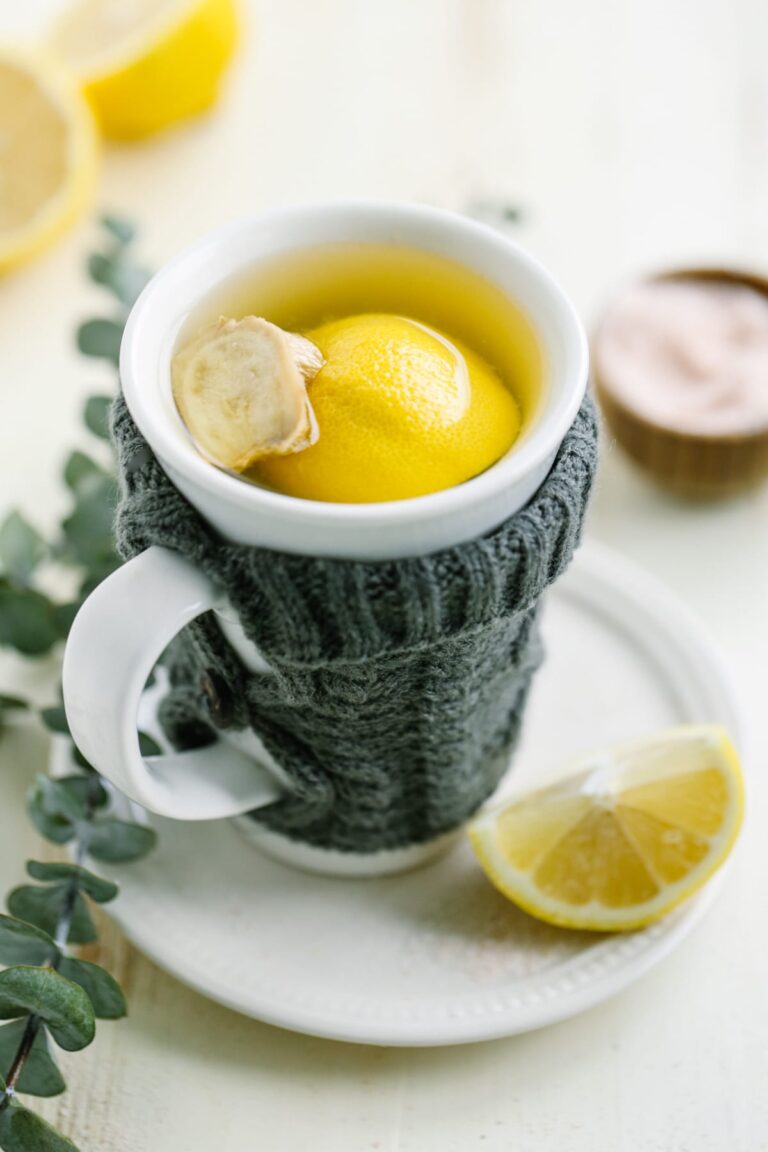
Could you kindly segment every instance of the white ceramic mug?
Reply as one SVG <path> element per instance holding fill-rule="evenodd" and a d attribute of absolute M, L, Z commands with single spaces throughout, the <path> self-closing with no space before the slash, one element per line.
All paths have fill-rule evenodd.
<path fill-rule="evenodd" d="M 219 231 L 183 253 L 157 274 L 137 301 L 127 325 L 121 352 L 122 385 L 129 411 L 172 483 L 223 537 L 239 543 L 293 553 L 372 561 L 427 554 L 488 533 L 527 502 L 543 482 L 583 399 L 589 359 L 583 329 L 568 299 L 544 269 L 511 240 L 467 218 L 421 206 L 363 201 L 296 207 L 269 213 Z M 544 358 L 544 382 L 535 415 L 509 453 L 484 473 L 452 489 L 408 500 L 356 505 L 301 500 L 248 484 L 210 465 L 197 453 L 177 412 L 171 392 L 170 361 L 181 326 L 192 309 L 219 286 L 283 252 L 340 242 L 397 244 L 438 253 L 489 279 L 526 313 L 538 336 Z M 159 656 L 177 632 L 202 612 L 217 611 L 222 628 L 246 665 L 264 671 L 263 661 L 212 583 L 178 554 L 154 546 L 119 569 L 93 592 L 73 623 L 65 655 L 63 681 L 65 703 L 72 734 L 85 756 L 124 793 L 148 809 L 169 817 L 188 820 L 228 817 L 271 803 L 288 785 L 252 732 L 230 735 L 203 749 L 144 760 L 138 745 L 137 714 L 146 679 Z M 406 850 L 376 868 L 377 873 L 415 862 L 413 850 Z M 285 856 L 302 851 L 286 841 Z"/>

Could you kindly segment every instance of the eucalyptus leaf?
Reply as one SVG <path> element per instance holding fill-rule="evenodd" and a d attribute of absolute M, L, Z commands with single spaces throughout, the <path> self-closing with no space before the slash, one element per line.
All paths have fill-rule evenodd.
<path fill-rule="evenodd" d="M 16 1090 L 22 1093 L 43 1097 L 50 1097 L 60 1094 L 66 1086 L 60 1071 L 49 1050 L 45 1029 L 41 1027 L 38 1031 L 17 1083 Z M 7 1069 L 11 1066 L 26 1030 L 27 1019 L 19 1019 L 3 1025 L 0 1029 L 0 1067 Z"/>
<path fill-rule="evenodd" d="M 101 222 L 104 227 L 111 235 L 116 240 L 123 246 L 127 245 L 135 238 L 135 227 L 129 220 L 112 214 L 103 214 L 101 218 Z"/>
<path fill-rule="evenodd" d="M 51 815 L 45 811 L 38 795 L 30 793 L 27 802 L 27 812 L 31 821 L 39 833 L 47 840 L 58 845 L 62 845 L 71 841 L 75 835 L 75 829 L 72 823 L 61 816 Z"/>
<path fill-rule="evenodd" d="M 64 480 L 68 488 L 76 494 L 82 491 L 84 487 L 96 483 L 108 475 L 100 465 L 90 457 L 81 451 L 77 450 L 71 453 L 65 464 L 63 474 Z"/>
<path fill-rule="evenodd" d="M 159 744 L 152 736 L 145 732 L 139 732 L 138 736 L 139 740 L 139 746 L 142 756 L 153 756 L 162 755 L 163 751 Z"/>
<path fill-rule="evenodd" d="M 101 966 L 79 959 L 63 957 L 59 965 L 59 970 L 63 975 L 81 986 L 91 999 L 95 1016 L 104 1019 L 117 1019 L 126 1015 L 127 1007 L 125 998 L 118 984 L 110 974 Z"/>
<path fill-rule="evenodd" d="M 142 858 L 152 850 L 156 841 L 156 835 L 153 829 L 139 824 L 115 820 L 105 820 L 91 825 L 88 831 L 87 850 L 90 856 L 97 860 L 107 862 L 129 862 Z"/>
<path fill-rule="evenodd" d="M 31 1014 L 37 1015 L 44 1021 L 56 1043 L 66 1051 L 76 1051 L 85 1047 L 94 1039 L 95 1019 L 90 999 L 81 987 L 50 968 L 18 966 L 0 972 L 0 1019 L 14 1019 Z"/>
<path fill-rule="evenodd" d="M 0 914 L 0 964 L 9 966 L 19 964 L 42 965 L 51 964 L 60 952 L 51 935 L 34 925 L 14 917 Z"/>
<path fill-rule="evenodd" d="M 28 582 L 35 569 L 47 552 L 46 542 L 34 527 L 17 512 L 13 511 L 5 519 L 0 527 L 0 560 L 6 572 L 14 579 L 23 584 Z"/>
<path fill-rule="evenodd" d="M 79 1152 L 76 1146 L 40 1117 L 25 1107 L 13 1097 L 0 1112 L 0 1147 L 6 1152 Z"/>
<path fill-rule="evenodd" d="M 114 899 L 118 893 L 118 885 L 101 877 L 78 865 L 68 862 L 45 862 L 29 860 L 25 868 L 31 878 L 44 882 L 76 879 L 80 889 L 98 903 L 106 903 Z"/>
<path fill-rule="evenodd" d="M 89 596 L 102 581 L 116 569 L 122 562 L 114 555 L 97 563 L 92 563 L 88 574 L 82 582 L 79 589 L 79 595 L 83 600 Z"/>
<path fill-rule="evenodd" d="M 119 363 L 119 354 L 123 331 L 123 324 L 113 319 L 103 318 L 98 318 L 87 321 L 80 325 L 77 332 L 77 345 L 80 352 L 91 357 L 107 359 L 117 367 Z"/>
<path fill-rule="evenodd" d="M 110 435 L 109 428 L 109 415 L 112 403 L 112 397 L 107 395 L 94 395 L 87 399 L 84 411 L 84 421 L 89 430 L 95 435 L 102 439 L 109 439 Z"/>
<path fill-rule="evenodd" d="M 76 832 L 75 823 L 80 820 L 86 818 L 88 809 L 84 798 L 65 786 L 65 780 L 54 781 L 40 774 L 27 792 L 27 812 L 33 824 L 45 838 L 56 844 L 64 844 L 72 840 Z"/>
<path fill-rule="evenodd" d="M 149 275 L 144 269 L 125 260 L 123 252 L 119 251 L 110 255 L 95 253 L 89 257 L 88 266 L 89 275 L 93 281 L 107 288 L 126 308 L 130 309 L 150 279 Z"/>
<path fill-rule="evenodd" d="M 96 567 L 103 567 L 105 576 L 119 563 L 114 550 L 112 527 L 117 495 L 117 487 L 113 478 L 105 475 L 79 490 L 73 511 L 62 523 L 63 533 L 73 561 L 89 570 Z"/>
<path fill-rule="evenodd" d="M 53 610 L 54 620 L 57 628 L 62 639 L 66 639 L 70 631 L 76 615 L 81 605 L 80 601 L 73 602 L 55 605 Z"/>
<path fill-rule="evenodd" d="M 82 753 L 76 744 L 73 743 L 71 749 L 72 758 L 77 766 L 87 772 L 92 773 L 96 771 L 93 766 Z"/>
<path fill-rule="evenodd" d="M 7 585 L 0 585 L 0 644 L 12 647 L 24 655 L 37 656 L 47 653 L 60 638 L 52 604 L 43 594 L 28 588 L 14 588 Z"/>
<path fill-rule="evenodd" d="M 53 706 L 42 709 L 40 714 L 45 727 L 50 731 L 59 734 L 69 735 L 70 731 L 64 707 L 62 706 Z"/>
<path fill-rule="evenodd" d="M 94 282 L 103 286 L 109 286 L 111 271 L 116 261 L 119 260 L 119 254 L 112 256 L 108 256 L 102 253 L 94 253 L 88 256 L 87 267 L 89 276 Z"/>
<path fill-rule="evenodd" d="M 28 701 L 16 696 L 4 693 L 0 693 L 0 711 L 5 710 L 28 710 L 30 706 Z"/>
<path fill-rule="evenodd" d="M 60 816 L 73 823 L 87 818 L 88 812 L 88 803 L 87 794 L 79 786 L 69 784 L 74 779 L 81 779 L 77 777 L 67 777 L 55 780 L 40 774 L 37 778 L 33 787 L 39 792 L 43 808 L 48 815 Z"/>
<path fill-rule="evenodd" d="M 59 787 L 86 817 L 90 810 L 97 810 L 104 807 L 108 802 L 108 793 L 98 779 L 93 775 L 85 776 L 81 774 L 60 778 L 55 782 Z"/>
<path fill-rule="evenodd" d="M 70 898 L 69 883 L 62 883 L 44 887 L 25 885 L 14 888 L 9 894 L 6 901 L 9 912 L 14 916 L 38 927 L 55 938 L 65 908 Z M 67 936 L 67 943 L 89 943 L 97 938 L 96 930 L 85 900 L 79 892 L 74 897 Z"/>

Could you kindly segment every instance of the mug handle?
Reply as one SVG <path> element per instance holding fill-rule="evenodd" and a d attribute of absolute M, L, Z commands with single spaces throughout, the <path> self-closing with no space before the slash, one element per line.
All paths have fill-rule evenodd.
<path fill-rule="evenodd" d="M 110 575 L 91 593 L 74 620 L 64 654 L 63 673 L 64 704 L 72 736 L 85 757 L 123 793 L 146 808 L 165 817 L 183 820 L 205 820 L 234 816 L 271 803 L 285 793 L 271 771 L 225 740 L 191 751 L 145 758 L 140 753 L 137 722 L 138 707 L 147 679 L 166 646 L 185 625 L 221 602 L 221 595 L 211 581 L 176 552 L 153 545 Z"/>

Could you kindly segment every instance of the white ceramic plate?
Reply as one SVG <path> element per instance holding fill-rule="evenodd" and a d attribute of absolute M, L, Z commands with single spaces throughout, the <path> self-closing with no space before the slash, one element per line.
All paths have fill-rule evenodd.
<path fill-rule="evenodd" d="M 690 931 L 714 896 L 713 886 L 662 922 L 644 931 L 607 938 L 541 925 L 506 902 L 485 880 L 465 842 L 437 861 L 410 874 L 375 880 L 331 879 L 308 875 L 259 854 L 229 823 L 185 824 L 152 818 L 160 833 L 158 850 L 141 863 L 98 871 L 117 878 L 122 890 L 112 913 L 131 940 L 158 964 L 204 994 L 245 1014 L 294 1030 L 343 1040 L 386 1045 L 445 1045 L 496 1038 L 540 1027 L 584 1010 L 623 989 L 673 949 Z M 679 723 L 723 721 L 738 738 L 736 711 L 720 661 L 685 608 L 651 579 L 607 551 L 591 546 L 580 553 L 568 574 L 549 595 L 543 626 L 548 657 L 534 688 L 523 739 L 509 783 L 516 787 L 554 773 L 595 748 Z"/>

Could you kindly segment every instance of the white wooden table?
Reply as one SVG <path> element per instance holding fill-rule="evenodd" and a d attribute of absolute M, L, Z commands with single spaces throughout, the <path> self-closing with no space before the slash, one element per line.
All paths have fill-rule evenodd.
<path fill-rule="evenodd" d="M 219 111 L 185 130 L 139 146 L 106 152 L 100 205 L 139 218 L 145 259 L 155 265 L 217 223 L 286 201 L 350 195 L 415 198 L 459 209 L 475 198 L 503 198 L 524 211 L 517 233 L 559 276 L 589 320 L 616 283 L 646 266 L 706 258 L 768 264 L 768 11 L 763 0 L 547 0 L 252 0 L 248 42 Z M 103 951 L 131 997 L 128 1021 L 102 1025 L 93 1048 L 66 1060 L 70 1092 L 44 1107 L 85 1149 L 113 1152 L 265 1149 L 269 1152 L 447 1152 L 473 1149 L 548 1152 L 757 1152 L 768 1147 L 768 900 L 768 797 L 765 654 L 768 649 L 768 490 L 721 506 L 688 508 L 658 493 L 607 443 L 588 531 L 646 565 L 684 596 L 706 621 L 727 654 L 751 727 L 748 825 L 726 891 L 704 923 L 674 956 L 625 995 L 582 1017 L 533 1035 L 459 1049 L 407 1052 L 356 1048 L 279 1032 L 208 1003 L 156 969 L 107 929 Z M 40 263 L 0 283 L 0 476 L 3 505 L 19 504 L 41 524 L 53 524 L 64 500 L 56 475 L 65 449 L 82 438 L 77 414 L 82 396 L 113 382 L 100 366 L 85 364 L 72 350 L 72 327 L 103 302 L 81 273 L 95 230 L 86 222 Z M 26 782 L 45 765 L 45 737 L 26 728 L 4 736 L 1 747 L 0 876 L 4 888 L 21 876 L 23 857 L 39 849 L 19 813 Z M 2 6 L 0 36 L 33 33 L 56 0 Z M 0 684 L 36 683 L 42 698 L 51 666 L 25 668 L 3 657 Z"/>

